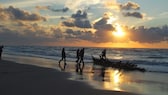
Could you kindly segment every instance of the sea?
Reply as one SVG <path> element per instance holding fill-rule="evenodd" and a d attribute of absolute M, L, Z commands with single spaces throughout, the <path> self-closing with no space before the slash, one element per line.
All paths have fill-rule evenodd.
<path fill-rule="evenodd" d="M 72 77 L 69 79 L 75 80 L 79 80 L 84 81 L 90 84 L 97 89 L 113 90 L 118 91 L 123 91 L 145 95 L 168 95 L 168 49 L 160 49 L 128 48 L 109 48 L 87 47 L 72 47 L 52 46 L 5 46 L 3 50 L 3 55 L 7 58 L 12 58 L 18 61 L 21 60 L 18 58 L 29 58 L 33 60 L 34 59 L 42 59 L 44 65 L 45 64 L 50 64 L 50 62 L 54 62 L 51 64 L 58 64 L 58 60 L 62 59 L 61 58 L 61 52 L 62 48 L 65 48 L 67 64 L 71 62 L 71 65 L 75 64 L 76 58 L 76 53 L 77 49 L 81 49 L 84 48 L 85 50 L 84 57 L 84 61 L 86 65 L 86 69 L 84 70 L 84 74 L 77 76 L 76 75 L 75 70 L 70 70 L 68 71 L 72 73 Z M 91 67 L 93 63 L 92 56 L 99 58 L 99 56 L 103 50 L 104 49 L 106 49 L 106 56 L 109 60 L 119 62 L 117 61 L 125 62 L 129 62 L 135 64 L 139 67 L 147 69 L 146 70 L 146 72 L 137 72 L 139 71 L 128 72 L 117 70 L 112 68 L 108 68 L 105 70 L 106 76 L 105 74 L 106 79 L 102 81 L 100 76 L 99 78 L 100 73 L 99 69 L 95 70 L 95 74 L 91 69 L 93 68 Z M 55 65 L 50 65 L 49 67 L 54 68 Z M 49 61 L 44 62 L 44 61 L 45 60 L 51 60 L 53 61 Z M 23 62 L 27 60 L 22 60 L 22 62 Z M 31 62 L 27 62 L 28 65 Z M 33 61 L 34 63 L 37 61 Z M 40 61 L 39 64 L 40 66 Z"/>

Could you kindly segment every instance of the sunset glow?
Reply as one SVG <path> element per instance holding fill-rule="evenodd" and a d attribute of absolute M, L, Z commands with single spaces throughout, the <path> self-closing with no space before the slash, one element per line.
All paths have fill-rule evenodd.
<path fill-rule="evenodd" d="M 59 46 L 74 46 L 111 47 L 134 48 L 168 48 L 168 14 L 165 7 L 168 1 L 159 0 L 154 2 L 151 0 L 146 1 L 144 0 L 107 0 L 94 0 L 86 3 L 84 0 L 49 0 L 45 1 L 39 0 L 33 0 L 29 1 L 25 0 L 0 0 L 0 44 L 9 45 L 42 45 L 46 46 L 50 45 Z M 150 11 L 154 6 L 154 8 L 158 7 L 157 11 Z M 136 42 L 138 45 L 131 44 Z M 147 3 L 151 3 L 152 7 Z"/>
<path fill-rule="evenodd" d="M 111 16 L 110 16 L 108 20 L 107 19 L 107 24 L 114 24 L 112 23 L 118 19 L 116 18 L 115 18 Z"/>
<path fill-rule="evenodd" d="M 125 33 L 119 24 L 116 24 L 116 30 L 113 32 L 111 33 L 116 37 L 124 37 L 125 35 Z"/>

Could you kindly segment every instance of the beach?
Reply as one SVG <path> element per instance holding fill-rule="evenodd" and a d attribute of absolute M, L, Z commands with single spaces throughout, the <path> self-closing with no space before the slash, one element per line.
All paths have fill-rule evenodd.
<path fill-rule="evenodd" d="M 0 85 L 4 94 L 4 89 L 8 90 L 8 86 L 12 92 L 16 88 L 19 93 L 19 89 L 23 90 L 23 91 L 35 90 L 45 91 L 47 88 L 46 93 L 49 92 L 55 93 L 51 89 L 60 93 L 62 90 L 64 94 L 60 94 L 63 95 L 67 94 L 65 92 L 69 90 L 76 93 L 72 94 L 75 95 L 79 92 L 75 92 L 79 89 L 80 93 L 77 95 L 81 95 L 81 92 L 85 93 L 84 95 L 99 95 L 94 93 L 100 93 L 100 95 L 104 93 L 116 93 L 114 95 L 126 95 L 125 93 L 132 95 L 132 94 L 145 95 L 167 95 L 168 91 L 168 76 L 167 78 L 168 72 L 168 67 L 166 58 L 168 57 L 165 49 L 107 49 L 107 55 L 108 59 L 115 61 L 120 61 L 124 62 L 129 61 L 137 65 L 146 69 L 146 72 L 132 71 L 125 71 L 108 67 L 110 68 L 103 68 L 100 66 L 94 66 L 94 69 L 91 55 L 96 56 L 101 52 L 102 48 L 85 48 L 85 56 L 84 58 L 85 66 L 82 73 L 76 71 L 76 52 L 77 48 L 71 47 L 66 47 L 67 60 L 66 61 L 67 64 L 65 70 L 62 70 L 58 64 L 61 57 L 61 47 L 41 47 L 43 46 L 29 47 L 26 46 L 22 47 L 16 46 L 14 47 L 11 46 L 4 48 L 1 64 L 5 62 L 5 65 L 0 66 L 1 73 L 1 77 L 2 83 Z M 29 69 L 31 66 L 37 69 Z M 61 67 L 63 67 L 63 60 L 61 63 Z M 91 91 L 95 94 L 90 94 Z M 28 86 L 30 88 L 24 88 Z M 12 64 L 14 65 L 7 65 Z M 32 91 L 30 92 L 36 92 Z"/>
<path fill-rule="evenodd" d="M 168 95 L 168 16 L 168 0 L 141 0 L 93 0 L 89 1 L 83 0 L 0 0 L 0 95 Z"/>
<path fill-rule="evenodd" d="M 87 84 L 83 82 L 71 80 L 67 80 L 70 76 L 70 74 L 66 72 L 61 72 L 55 69 L 40 67 L 31 65 L 21 64 L 15 62 L 3 60 L 3 62 L 1 59 L 0 64 L 0 94 L 3 95 L 139 95 L 137 94 L 129 93 L 127 92 L 115 91 L 101 90 L 95 89 Z"/>

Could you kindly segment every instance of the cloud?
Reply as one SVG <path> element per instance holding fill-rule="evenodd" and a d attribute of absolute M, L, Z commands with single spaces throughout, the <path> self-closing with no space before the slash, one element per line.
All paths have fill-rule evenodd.
<path fill-rule="evenodd" d="M 34 7 L 38 10 L 48 10 L 49 8 L 49 6 L 36 6 Z"/>
<path fill-rule="evenodd" d="M 71 17 L 75 19 L 87 19 L 87 13 L 85 12 L 83 12 L 83 14 L 81 10 L 78 10 L 74 15 L 73 13 Z"/>
<path fill-rule="evenodd" d="M 120 3 L 115 0 L 114 1 L 110 1 L 106 0 L 108 1 L 104 3 L 105 7 L 108 8 L 113 9 L 115 11 L 119 12 L 125 17 L 131 17 L 142 18 L 140 19 L 144 18 L 144 15 L 142 13 L 138 12 L 136 12 L 136 10 L 140 10 L 140 5 L 134 2 L 128 1 L 127 3 L 123 4 Z"/>
<path fill-rule="evenodd" d="M 16 28 L 11 28 L 7 26 L 3 25 L 0 26 L 0 43 L 3 44 L 10 44 L 15 45 L 13 44 L 22 45 L 44 45 L 48 43 L 66 42 L 69 43 L 72 41 L 82 41 L 80 40 L 87 41 L 96 43 L 111 42 L 115 42 L 115 40 L 112 35 L 112 31 L 116 30 L 115 29 L 115 27 L 109 24 L 106 24 L 108 19 L 108 18 L 103 17 L 97 21 L 94 25 L 94 27 L 96 31 L 94 32 L 91 31 L 86 29 L 85 31 L 81 29 L 76 30 L 73 28 L 65 28 L 50 26 L 50 27 L 37 24 L 37 23 L 32 24 L 24 22 L 19 22 L 18 24 L 14 25 L 12 25 Z M 155 43 L 164 42 L 162 41 L 168 42 L 168 26 L 166 25 L 162 27 L 156 27 L 146 28 L 143 26 L 137 28 L 133 28 L 127 29 L 127 33 L 130 34 L 126 37 L 131 41 L 142 43 Z"/>
<path fill-rule="evenodd" d="M 70 8 L 66 7 L 62 9 L 54 9 L 49 6 L 48 9 L 54 12 L 66 12 L 70 10 L 68 9 Z"/>
<path fill-rule="evenodd" d="M 136 4 L 138 3 L 130 2 L 130 1 L 124 4 L 121 4 L 119 5 L 121 10 L 139 10 L 140 9 L 140 5 Z"/>
<path fill-rule="evenodd" d="M 55 9 L 50 6 L 36 6 L 35 8 L 38 10 L 49 10 L 55 12 L 65 12 L 69 11 L 69 8 L 67 7 L 65 7 L 61 9 Z"/>
<path fill-rule="evenodd" d="M 102 18 L 101 18 L 94 23 L 93 26 L 94 29 L 90 30 L 88 30 L 89 28 L 85 30 L 81 29 L 76 30 L 73 28 L 67 28 L 65 31 L 67 40 L 68 39 L 75 39 L 88 41 L 93 42 L 99 43 L 106 42 L 112 42 L 114 41 L 112 35 L 112 31 L 116 30 L 115 29 L 112 24 L 108 24 L 108 20 L 109 20 L 111 15 L 110 15 L 107 13 L 105 13 Z M 84 19 L 84 20 L 88 17 L 84 15 L 83 14 L 81 11 L 79 11 L 71 16 L 73 17 L 71 18 L 74 18 L 74 22 L 73 21 L 69 21 L 68 24 L 66 20 L 66 22 L 63 22 L 65 26 L 66 23 L 66 26 L 70 27 L 74 27 L 75 23 L 78 24 L 75 21 L 81 21 L 79 20 Z M 79 26 L 77 27 L 84 28 L 80 26 Z M 83 25 L 81 24 L 79 23 L 79 25 Z"/>
<path fill-rule="evenodd" d="M 77 40 L 81 40 L 92 41 L 94 37 L 93 38 L 93 33 L 90 31 L 74 30 L 72 29 L 68 29 L 64 32 L 67 34 L 66 37 L 68 40 L 74 39 Z"/>
<path fill-rule="evenodd" d="M 71 15 L 70 19 L 63 19 L 61 24 L 64 26 L 59 25 L 57 27 L 56 25 L 51 27 L 50 25 L 41 25 L 37 23 L 31 22 L 24 22 L 27 21 L 38 21 L 42 20 L 45 21 L 45 18 L 37 14 L 27 12 L 27 11 L 17 8 L 11 6 L 8 8 L 1 8 L 0 6 L 0 19 L 13 20 L 17 20 L 17 22 L 11 22 L 10 25 L 6 25 L 2 23 L 1 22 L 0 29 L 0 42 L 7 43 L 16 44 L 14 43 L 21 44 L 36 44 L 34 45 L 41 44 L 49 43 L 62 42 L 71 42 L 72 40 L 79 41 L 83 40 L 84 41 L 94 42 L 98 43 L 109 42 L 114 42 L 115 40 L 112 35 L 112 31 L 115 31 L 115 25 L 109 21 L 113 15 L 108 15 L 110 14 L 106 13 L 99 19 L 92 24 L 91 23 L 88 18 L 88 13 L 85 11 L 81 11 L 83 10 L 76 9 L 77 11 L 73 14 Z M 168 42 L 168 30 L 167 26 L 165 26 L 161 28 L 157 27 L 146 28 L 142 27 L 134 28 L 129 29 L 128 32 L 130 35 L 126 36 L 132 41 L 134 41 L 142 43 L 158 43 L 164 41 Z M 112 4 L 116 4 L 120 11 L 125 17 L 129 17 L 144 18 L 144 15 L 138 12 L 132 12 L 140 9 L 140 7 L 137 3 L 130 2 L 123 4 L 122 5 L 116 2 Z M 67 12 L 70 8 L 66 6 L 62 9 L 53 9 L 53 11 L 60 12 Z M 37 9 L 42 10 L 48 10 L 52 7 L 46 6 L 36 6 Z M 91 5 L 100 3 L 101 0 L 94 0 L 98 2 L 96 3 L 88 2 L 85 6 L 91 6 Z M 82 3 L 87 1 L 81 0 L 77 1 L 77 3 Z M 80 6 L 76 6 L 76 8 L 80 8 Z M 73 1 L 72 3 L 76 4 L 76 2 Z M 72 5 L 71 9 L 74 6 Z"/>
<path fill-rule="evenodd" d="M 46 18 L 41 16 L 38 14 L 32 13 L 32 14 L 26 11 L 22 10 L 18 8 L 14 8 L 13 6 L 9 6 L 8 8 L 0 8 L 0 19 L 3 20 L 15 20 L 30 21 L 38 21 L 43 20 L 41 21 L 46 21 Z"/>
<path fill-rule="evenodd" d="M 83 10 L 87 9 L 91 6 L 98 4 L 102 3 L 101 2 L 101 0 L 88 0 L 90 1 L 82 0 L 67 0 L 66 4 L 65 2 L 65 7 L 67 7 L 72 10 L 75 11 L 79 10 Z"/>
<path fill-rule="evenodd" d="M 70 20 L 65 20 L 67 21 L 62 21 L 63 26 L 71 27 L 75 27 L 75 25 L 74 21 Z"/>
<path fill-rule="evenodd" d="M 104 6 L 109 9 L 113 9 L 111 10 L 119 12 L 122 14 L 123 14 L 124 17 L 129 17 L 127 16 L 131 17 L 142 18 L 145 16 L 142 13 L 138 12 L 137 13 L 136 10 L 140 10 L 140 5 L 137 3 L 129 1 L 125 3 L 122 4 L 120 3 L 116 0 L 103 0 L 105 1 L 97 0 L 92 0 L 95 2 L 87 2 L 84 0 L 79 0 L 75 1 L 75 4 L 74 1 L 69 0 L 65 5 L 67 7 L 73 10 L 73 9 L 76 10 L 86 10 L 84 9 L 89 8 L 94 5 Z M 136 12 L 132 12 L 133 11 L 134 11 Z"/>
<path fill-rule="evenodd" d="M 23 22 L 21 22 L 15 25 L 16 29 L 13 29 L 9 27 L 3 26 L 0 27 L 0 42 L 1 44 L 5 44 L 14 45 L 14 44 L 21 45 L 44 45 L 48 43 L 54 43 L 65 42 L 69 43 L 73 40 L 79 41 L 80 40 L 91 41 L 89 40 L 93 39 L 93 34 L 92 32 L 87 30 L 85 31 L 80 30 L 68 29 L 63 29 L 60 27 L 50 27 L 42 26 L 36 23 L 32 24 Z"/>
<path fill-rule="evenodd" d="M 134 2 L 132 2 L 130 1 L 124 4 L 122 4 L 118 2 L 116 1 L 118 0 L 113 0 L 111 1 L 107 0 L 105 1 L 104 2 L 104 6 L 107 8 L 113 9 L 119 11 L 124 10 L 128 10 L 126 11 L 131 10 L 139 10 L 140 9 L 140 5 Z"/>
<path fill-rule="evenodd" d="M 126 12 L 122 14 L 124 15 L 122 16 L 129 17 L 133 17 L 143 19 L 144 17 L 144 15 L 138 12 Z"/>
<path fill-rule="evenodd" d="M 56 35 L 59 33 L 57 32 L 55 32 L 50 26 L 49 28 L 44 26 L 42 26 L 36 23 L 32 24 L 28 23 L 24 23 L 23 22 L 19 23 L 16 25 L 12 25 L 16 27 L 14 29 L 10 27 L 6 26 L 2 26 L 0 29 L 0 43 L 6 44 L 10 44 L 15 45 L 13 44 L 22 45 L 41 45 L 45 43 L 51 42 L 58 41 L 60 37 L 60 35 Z"/>
<path fill-rule="evenodd" d="M 113 26 L 111 24 L 107 24 L 107 22 L 108 18 L 102 18 L 94 24 L 94 28 L 98 30 L 113 30 Z"/>
<path fill-rule="evenodd" d="M 111 18 L 109 16 L 106 12 L 103 17 L 96 22 L 93 24 L 95 25 L 93 25 L 96 30 L 95 35 L 94 41 L 97 42 L 112 42 L 113 40 L 111 33 L 112 35 L 112 31 L 116 30 L 115 29 L 115 26 L 114 28 L 112 24 L 108 24 L 108 20 Z"/>
<path fill-rule="evenodd" d="M 139 42 L 142 43 L 158 43 L 164 41 L 168 42 L 168 26 L 166 25 L 162 27 L 163 28 L 157 27 L 146 28 L 143 26 L 141 26 L 136 29 L 137 28 L 132 28 L 130 31 L 129 29 L 130 33 L 130 40 L 133 41 Z"/>
<path fill-rule="evenodd" d="M 69 27 L 76 27 L 74 26 L 81 28 L 91 28 L 92 27 L 90 21 L 88 20 L 87 13 L 85 12 L 80 11 L 82 10 L 78 10 L 76 13 L 71 15 L 71 18 L 74 20 L 67 20 L 62 22 L 63 25 Z"/>

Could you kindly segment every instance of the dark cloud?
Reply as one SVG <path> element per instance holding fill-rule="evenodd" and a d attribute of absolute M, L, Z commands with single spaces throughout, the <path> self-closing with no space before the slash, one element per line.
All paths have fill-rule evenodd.
<path fill-rule="evenodd" d="M 108 18 L 103 18 L 101 19 L 94 24 L 94 28 L 98 30 L 103 30 L 107 31 L 110 30 L 114 30 L 114 28 L 111 24 L 107 24 L 107 22 Z"/>
<path fill-rule="evenodd" d="M 74 22 L 75 26 L 82 28 L 91 28 L 91 25 L 89 19 L 88 21 L 87 13 L 85 11 L 83 12 L 80 10 L 78 10 L 74 15 L 73 13 L 71 17 L 74 18 Z"/>
<path fill-rule="evenodd" d="M 111 35 L 113 30 L 114 32 L 115 28 L 115 26 L 114 28 L 111 24 L 107 24 L 107 20 L 110 19 L 108 17 L 104 17 L 102 18 L 94 24 L 94 28 L 96 29 L 95 36 L 95 40 L 93 41 L 98 42 L 108 42 L 113 41 L 112 36 Z"/>
<path fill-rule="evenodd" d="M 144 15 L 138 12 L 126 12 L 122 14 L 126 17 L 134 17 L 142 19 L 144 18 Z"/>
<path fill-rule="evenodd" d="M 136 29 L 137 28 L 132 28 L 130 31 L 129 29 L 130 33 L 130 40 L 132 41 L 136 41 L 142 43 L 157 43 L 163 41 L 167 41 L 168 43 L 168 26 L 166 25 L 162 27 L 163 28 L 157 27 L 146 28 L 143 26 L 141 26 Z"/>
<path fill-rule="evenodd" d="M 75 19 L 87 19 L 87 13 L 85 12 L 80 11 L 82 10 L 78 10 L 74 15 L 73 13 L 71 17 Z"/>
<path fill-rule="evenodd" d="M 64 34 L 60 28 L 51 28 L 50 31 L 53 31 L 53 36 L 55 40 L 56 37 L 56 40 L 63 39 L 64 38 Z"/>
<path fill-rule="evenodd" d="M 89 20 L 84 20 L 84 21 L 80 19 L 76 20 L 75 21 L 74 23 L 76 24 L 74 25 L 80 28 L 91 28 L 91 25 Z"/>
<path fill-rule="evenodd" d="M 94 39 L 94 34 L 90 31 L 89 31 L 85 30 L 87 31 L 77 30 L 68 29 L 65 31 L 67 35 L 66 34 L 66 38 L 70 40 L 73 39 L 80 40 L 93 41 Z"/>
<path fill-rule="evenodd" d="M 62 21 L 62 25 L 64 26 L 71 27 L 75 27 L 74 21 Z"/>
<path fill-rule="evenodd" d="M 17 8 L 11 6 L 8 8 L 0 8 L 0 19 L 6 19 L 19 20 L 17 25 L 12 25 L 12 24 L 8 26 L 4 25 L 0 25 L 0 43 L 9 44 L 40 44 L 58 42 L 62 41 L 63 42 L 67 42 L 73 39 L 78 40 L 82 40 L 100 43 L 105 42 L 112 42 L 116 41 L 113 38 L 112 33 L 115 29 L 115 27 L 107 22 L 110 18 L 109 19 L 108 14 L 106 14 L 100 19 L 91 26 L 87 13 L 80 10 L 79 10 L 74 14 L 72 14 L 70 18 L 74 20 L 67 20 L 62 22 L 62 25 L 67 26 L 66 28 L 62 29 L 60 28 L 62 27 L 57 28 L 41 26 L 37 23 L 31 24 L 28 22 L 23 22 L 26 21 L 35 21 L 42 20 L 46 19 L 36 14 L 32 14 Z M 130 35 L 127 37 L 132 41 L 134 41 L 142 43 L 158 43 L 164 41 L 168 42 L 168 26 L 161 27 L 163 28 L 155 27 L 148 28 L 140 27 L 136 28 L 128 29 Z M 131 16 L 139 18 L 144 18 L 142 17 L 144 16 L 137 12 L 127 12 L 122 15 L 127 16 Z M 85 28 L 76 30 L 71 27 L 74 27 Z M 95 30 L 94 34 L 91 30 L 88 29 L 92 29 L 93 28 L 94 28 Z"/>
<path fill-rule="evenodd" d="M 75 30 L 69 29 L 65 30 L 65 31 L 59 28 L 49 27 L 49 29 L 46 29 L 46 28 L 35 23 L 36 24 L 33 24 L 19 23 L 18 26 L 16 25 L 19 29 L 20 30 L 12 29 L 2 26 L 0 28 L 0 43 L 3 44 L 11 44 L 29 45 L 42 45 L 46 43 L 54 43 L 62 41 L 64 42 L 68 42 L 72 40 L 84 40 L 91 41 L 93 34 L 92 32 L 87 30 L 85 31 L 79 30 Z M 47 34 L 50 33 L 52 34 Z"/>
<path fill-rule="evenodd" d="M 104 14 L 104 15 L 101 19 L 94 23 L 93 28 L 97 31 L 94 33 L 88 30 L 76 30 L 68 29 L 66 30 L 67 36 L 66 34 L 67 38 L 73 38 L 85 40 L 95 42 L 109 42 L 113 41 L 112 36 L 112 31 L 116 30 L 115 29 L 112 24 L 107 24 L 107 21 L 110 19 L 107 14 Z M 63 20 L 63 25 L 70 27 L 74 27 L 74 26 L 82 28 L 86 28 L 88 27 L 90 28 L 90 22 L 88 22 L 87 17 L 87 13 L 83 13 L 83 12 L 79 10 L 79 11 L 76 12 L 76 14 L 73 14 L 72 17 L 74 20 L 75 21 L 66 21 L 64 22 Z M 88 25 L 89 25 L 89 26 L 85 26 Z"/>
<path fill-rule="evenodd" d="M 37 21 L 41 20 L 46 21 L 46 18 L 34 13 L 32 13 L 32 14 L 26 11 L 22 10 L 18 8 L 14 8 L 13 6 L 9 6 L 8 8 L 0 8 L 0 19 L 3 20 L 15 20 L 30 21 Z"/>
<path fill-rule="evenodd" d="M 92 27 L 90 22 L 87 17 L 87 13 L 85 12 L 80 11 L 82 10 L 78 10 L 75 14 L 71 14 L 73 15 L 70 17 L 74 19 L 70 21 L 66 20 L 68 21 L 63 21 L 62 24 L 68 27 L 74 27 L 75 26 L 81 28 L 91 28 Z"/>
<path fill-rule="evenodd" d="M 21 23 L 21 24 L 19 23 L 17 27 L 17 25 L 14 27 L 18 28 L 18 30 L 16 29 L 12 29 L 8 27 L 1 27 L 0 30 L 0 43 L 5 44 L 10 44 L 14 45 L 15 44 L 20 45 L 18 44 L 23 45 L 41 45 L 45 43 L 58 41 L 60 35 L 56 35 L 58 34 L 58 32 L 53 34 L 52 35 L 48 34 L 49 30 L 48 31 L 45 27 L 39 26 L 39 25 L 35 23 L 36 24 L 29 24 L 23 23 L 25 24 Z M 51 31 L 55 32 L 54 30 Z"/>
<path fill-rule="evenodd" d="M 138 3 L 130 2 L 130 1 L 124 4 L 121 4 L 119 5 L 121 10 L 139 10 L 140 9 L 140 5 L 136 4 Z"/>
<path fill-rule="evenodd" d="M 37 39 L 40 39 L 36 37 L 35 39 L 33 35 L 29 36 L 31 35 L 23 35 L 20 33 L 14 30 L 9 29 L 7 28 L 3 28 L 5 29 L 1 29 L 0 32 L 0 39 L 1 43 L 6 44 L 18 44 L 16 45 L 21 44 L 23 44 L 36 43 Z"/>
<path fill-rule="evenodd" d="M 66 17 L 62 16 L 59 18 L 63 20 L 64 19 L 66 19 Z"/>
<path fill-rule="evenodd" d="M 62 9 L 53 9 L 53 8 L 49 6 L 48 9 L 54 12 L 66 12 L 70 10 L 68 9 L 70 8 L 66 7 Z"/>
<path fill-rule="evenodd" d="M 35 8 L 39 10 L 49 10 L 55 12 L 65 12 L 69 11 L 69 8 L 67 7 L 65 7 L 61 9 L 55 9 L 50 6 L 36 6 Z"/>
<path fill-rule="evenodd" d="M 132 10 L 140 10 L 140 5 L 134 2 L 128 1 L 130 2 L 128 2 L 124 4 L 115 3 L 117 4 L 115 5 L 119 7 L 119 10 L 123 10 L 120 12 L 124 15 L 122 16 L 128 17 L 132 17 L 141 18 L 141 20 L 144 16 L 142 13 L 138 12 L 134 11 L 136 12 L 132 12 Z"/>
<path fill-rule="evenodd" d="M 51 27 L 48 29 L 35 23 L 36 24 L 32 24 L 20 23 L 14 27 L 18 28 L 19 30 L 9 28 L 2 25 L 1 24 L 0 31 L 0 43 L 3 44 L 23 44 L 21 45 L 28 44 L 26 45 L 31 44 L 38 45 L 48 43 L 53 43 L 63 41 L 68 42 L 72 40 L 76 40 L 77 41 L 81 40 L 99 43 L 106 42 L 114 42 L 113 36 L 111 35 L 114 28 L 113 26 L 109 26 L 109 24 L 106 24 L 103 18 L 94 24 L 96 31 L 95 33 L 89 30 L 78 30 L 70 29 L 70 28 L 64 31 L 60 28 L 57 28 Z M 168 26 L 166 25 L 162 27 L 156 27 L 146 28 L 142 26 L 137 28 L 135 28 L 127 29 L 129 35 L 127 37 L 132 41 L 143 43 L 158 43 L 164 41 L 168 42 Z M 98 28 L 98 26 L 100 27 L 102 28 Z M 50 33 L 52 34 L 47 34 Z"/>

